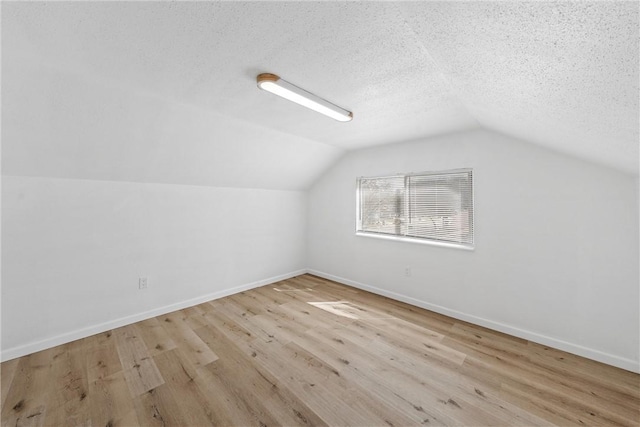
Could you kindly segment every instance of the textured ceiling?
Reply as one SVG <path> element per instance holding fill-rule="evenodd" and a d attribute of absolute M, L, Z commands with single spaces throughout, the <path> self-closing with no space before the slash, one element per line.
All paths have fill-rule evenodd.
<path fill-rule="evenodd" d="M 409 3 L 321 2 L 75 2 L 53 3 L 2 2 L 3 174 L 292 189 L 305 188 L 346 150 L 476 128 L 482 126 L 631 172 L 638 172 L 638 3 L 488 3 L 430 2 Z M 337 122 L 256 89 L 255 75 L 270 71 L 355 113 L 351 123 Z"/>
<path fill-rule="evenodd" d="M 427 7 L 413 3 L 402 4 L 406 18 L 455 91 L 458 98 L 482 126 L 637 173 L 638 169 L 639 121 L 639 28 L 638 13 L 640 2 L 596 2 L 525 3 L 479 2 L 473 4 L 452 2 L 448 3 L 430 3 Z"/>

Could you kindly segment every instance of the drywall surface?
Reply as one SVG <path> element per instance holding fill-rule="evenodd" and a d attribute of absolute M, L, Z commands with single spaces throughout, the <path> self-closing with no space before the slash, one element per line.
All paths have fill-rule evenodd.
<path fill-rule="evenodd" d="M 492 132 L 477 131 L 424 140 L 351 152 L 329 170 L 309 191 L 308 222 L 308 265 L 312 272 L 506 332 L 632 370 L 638 371 L 639 347 L 638 192 L 636 177 L 560 154 Z M 475 203 L 475 250 L 471 251 L 355 236 L 355 177 L 462 168 L 474 169 Z M 411 267 L 411 277 L 405 277 L 405 267 Z"/>
<path fill-rule="evenodd" d="M 3 88 L 2 105 L 3 173 L 7 175 L 209 186 L 293 190 L 305 189 L 343 153 L 337 148 L 220 114 L 210 110 L 125 86 L 118 80 L 99 79 L 94 76 L 61 70 L 18 56 L 7 59 L 3 57 L 2 82 Z M 252 90 L 260 92 L 252 83 Z"/>
<path fill-rule="evenodd" d="M 299 273 L 305 266 L 305 242 L 306 194 L 298 191 L 261 190 L 5 176 L 2 181 L 2 354 L 5 359 L 25 354 L 165 312 L 170 311 Z M 138 277 L 148 277 L 148 289 L 138 290 Z"/>

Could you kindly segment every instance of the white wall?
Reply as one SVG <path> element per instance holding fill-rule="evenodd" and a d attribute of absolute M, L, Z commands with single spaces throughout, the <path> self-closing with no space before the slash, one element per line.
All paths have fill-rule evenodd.
<path fill-rule="evenodd" d="M 7 58 L 2 50 L 2 104 L 3 174 L 10 175 L 139 182 L 206 186 L 298 190 L 305 189 L 342 155 L 342 149 L 255 124 L 155 93 L 148 93 L 117 78 L 107 79 L 96 75 L 60 69 L 41 63 L 41 59 L 25 58 L 15 49 Z M 253 80 L 246 85 L 252 92 L 261 95 Z M 215 102 L 225 105 L 225 100 L 215 97 Z"/>
<path fill-rule="evenodd" d="M 639 349 L 638 188 L 636 177 L 569 157 L 492 132 L 478 131 L 357 151 L 346 155 L 312 187 L 309 193 L 308 222 L 308 265 L 313 272 L 453 316 L 638 372 Z M 459 168 L 474 168 L 476 249 L 469 251 L 355 236 L 355 177 Z M 412 277 L 403 277 L 406 265 L 412 268 Z"/>
<path fill-rule="evenodd" d="M 306 196 L 304 192 L 229 188 L 9 176 L 2 178 L 2 356 L 4 360 L 193 304 L 293 275 L 305 267 Z M 139 276 L 149 276 L 148 290 L 138 290 Z"/>

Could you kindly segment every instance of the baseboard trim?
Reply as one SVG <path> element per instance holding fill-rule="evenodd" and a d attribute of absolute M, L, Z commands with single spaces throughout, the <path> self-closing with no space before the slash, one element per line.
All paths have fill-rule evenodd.
<path fill-rule="evenodd" d="M 311 269 L 307 269 L 308 273 L 327 279 L 403 302 L 435 312 L 457 319 L 465 321 L 500 332 L 587 358 L 636 373 L 640 373 L 640 362 L 596 350 L 551 337 L 498 322 L 475 316 L 393 292 L 334 275 Z"/>
<path fill-rule="evenodd" d="M 114 320 L 72 331 L 49 338 L 4 350 L 0 354 L 0 361 L 6 361 L 60 345 L 134 323 L 140 321 L 179 310 L 244 291 L 259 287 L 307 273 L 307 269 L 302 269 L 238 286 L 154 309 L 144 312 L 124 317 Z"/>

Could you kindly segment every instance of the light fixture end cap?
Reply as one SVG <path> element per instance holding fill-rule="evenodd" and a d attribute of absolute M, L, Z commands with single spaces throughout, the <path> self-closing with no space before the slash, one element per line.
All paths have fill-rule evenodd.
<path fill-rule="evenodd" d="M 281 79 L 280 78 L 279 76 L 271 73 L 260 73 L 262 74 L 258 74 L 257 79 L 256 77 L 257 83 L 260 86 L 261 83 L 266 82 L 276 82 Z"/>

